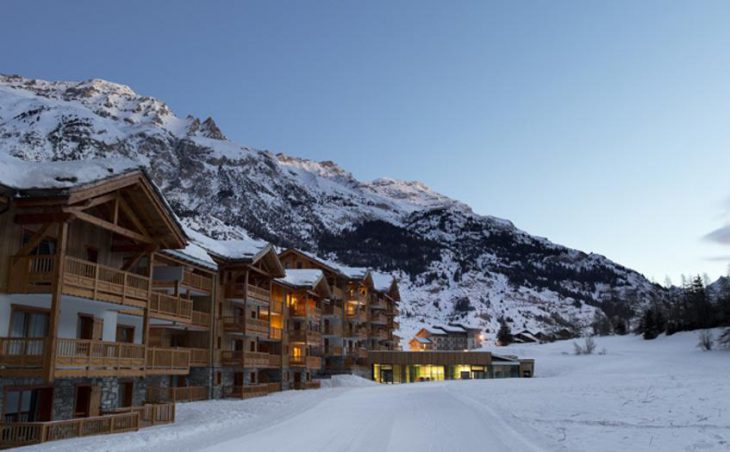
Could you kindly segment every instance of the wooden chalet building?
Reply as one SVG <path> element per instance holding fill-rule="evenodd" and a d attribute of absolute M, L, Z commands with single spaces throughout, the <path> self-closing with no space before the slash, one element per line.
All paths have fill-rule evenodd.
<path fill-rule="evenodd" d="M 135 430 L 144 417 L 135 412 L 114 413 L 146 402 L 146 379 L 151 376 L 165 376 L 190 372 L 190 351 L 150 345 L 150 329 L 156 321 L 187 321 L 183 297 L 158 294 L 153 283 L 155 260 L 160 249 L 184 249 L 187 238 L 168 205 L 142 170 L 116 162 L 34 163 L 5 160 L 0 185 L 0 375 L 0 405 L 2 416 L 1 446 L 24 444 L 92 432 Z M 63 423 L 45 424 L 52 420 L 69 420 Z M 171 421 L 175 411 L 166 415 Z"/>

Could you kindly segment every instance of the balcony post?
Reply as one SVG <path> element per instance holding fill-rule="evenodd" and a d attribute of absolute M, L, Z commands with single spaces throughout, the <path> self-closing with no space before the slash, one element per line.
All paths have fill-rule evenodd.
<path fill-rule="evenodd" d="M 47 349 L 44 350 L 46 367 L 46 381 L 53 382 L 55 375 L 55 362 L 59 319 L 63 285 L 64 265 L 66 253 L 69 226 L 68 222 L 62 222 L 58 224 L 58 248 L 54 270 L 51 303 L 51 310 L 49 318 Z"/>
<path fill-rule="evenodd" d="M 149 318 L 150 305 L 153 293 L 153 286 L 154 256 L 155 254 L 153 250 L 148 253 L 148 291 L 147 302 L 143 310 L 143 333 L 142 342 L 145 351 L 144 358 L 143 370 L 146 375 L 147 368 L 147 351 L 149 344 L 149 329 L 150 325 Z"/>

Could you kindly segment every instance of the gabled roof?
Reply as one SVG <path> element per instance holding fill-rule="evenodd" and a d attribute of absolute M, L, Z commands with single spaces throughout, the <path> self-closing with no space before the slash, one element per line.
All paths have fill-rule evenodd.
<path fill-rule="evenodd" d="M 392 275 L 374 271 L 372 271 L 371 274 L 373 281 L 373 285 L 375 290 L 386 293 L 391 291 L 396 284 L 397 284 L 395 279 Z"/>
<path fill-rule="evenodd" d="M 218 265 L 211 257 L 206 250 L 194 242 L 190 242 L 183 250 L 164 250 L 164 252 L 178 258 L 189 261 L 193 263 L 207 268 L 213 270 L 218 270 Z"/>
<path fill-rule="evenodd" d="M 111 230 L 116 233 L 168 249 L 184 248 L 187 238 L 177 217 L 159 189 L 144 170 L 136 163 L 126 159 L 102 159 L 61 162 L 37 162 L 25 161 L 0 153 L 0 192 L 16 200 L 18 206 L 24 208 L 44 207 L 46 217 L 54 215 L 69 215 Z M 103 217 L 95 216 L 90 209 L 101 209 L 102 205 L 111 203 L 121 204 L 126 209 L 122 214 L 134 224 L 137 230 L 123 227 Z M 28 214 L 22 221 L 31 221 Z"/>
<path fill-rule="evenodd" d="M 254 264 L 266 258 L 274 267 L 274 277 L 281 277 L 285 276 L 285 270 L 280 261 L 273 246 L 267 242 L 251 239 L 223 240 L 218 240 L 211 238 L 191 229 L 185 229 L 193 242 L 208 252 L 216 262 L 241 263 Z"/>
<path fill-rule="evenodd" d="M 430 339 L 418 336 L 416 336 L 412 339 L 420 343 L 425 344 L 431 344 L 432 342 Z"/>
<path fill-rule="evenodd" d="M 322 270 L 316 269 L 286 269 L 286 276 L 276 279 L 277 282 L 296 288 L 303 288 L 312 291 L 318 292 L 324 297 L 329 297 L 331 294 L 331 290 Z"/>
<path fill-rule="evenodd" d="M 352 267 L 341 264 L 334 261 L 322 258 L 317 256 L 312 253 L 293 248 L 289 248 L 280 254 L 282 256 L 293 253 L 305 258 L 326 270 L 337 274 L 351 280 L 364 280 L 370 278 L 370 270 L 364 267 Z"/>

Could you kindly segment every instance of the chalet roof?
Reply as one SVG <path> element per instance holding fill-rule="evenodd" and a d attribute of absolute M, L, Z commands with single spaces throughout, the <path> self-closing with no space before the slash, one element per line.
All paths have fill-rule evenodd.
<path fill-rule="evenodd" d="M 306 257 L 326 268 L 326 269 L 339 274 L 349 279 L 359 280 L 360 279 L 366 279 L 370 273 L 369 269 L 362 267 L 350 267 L 332 260 L 326 259 L 318 256 L 310 252 L 292 248 L 290 248 L 283 253 L 294 252 Z"/>
<path fill-rule="evenodd" d="M 388 292 L 392 287 L 395 279 L 392 275 L 384 273 L 373 271 L 371 274 L 373 281 L 374 289 L 380 292 Z"/>
<path fill-rule="evenodd" d="M 186 232 L 193 242 L 203 249 L 213 258 L 217 258 L 224 261 L 251 263 L 255 263 L 266 257 L 275 269 L 272 273 L 276 276 L 285 276 L 285 270 L 281 264 L 273 246 L 269 243 L 262 241 L 249 238 L 245 239 L 225 240 L 217 240 L 206 236 L 198 232 L 188 228 Z"/>
<path fill-rule="evenodd" d="M 418 336 L 415 336 L 413 339 L 420 343 L 425 344 L 429 344 L 433 342 L 430 339 Z"/>
<path fill-rule="evenodd" d="M 226 259 L 252 261 L 258 256 L 263 254 L 273 249 L 269 243 L 252 239 L 222 240 L 218 240 L 211 238 L 191 229 L 187 228 L 186 232 L 193 242 L 210 254 Z"/>
<path fill-rule="evenodd" d="M 447 334 L 446 332 L 436 327 L 425 327 L 420 331 L 427 331 L 429 334 L 434 335 L 438 335 L 443 336 Z"/>
<path fill-rule="evenodd" d="M 467 331 L 463 328 L 461 326 L 451 325 L 434 325 L 434 327 L 433 328 L 442 330 L 443 331 L 448 334 L 449 333 L 466 333 Z"/>
<path fill-rule="evenodd" d="M 102 181 L 106 179 L 133 172 L 142 170 L 141 164 L 131 160 L 122 158 L 73 161 L 26 161 L 4 154 L 0 153 L 0 185 L 19 191 L 48 190 L 63 191 Z"/>
<path fill-rule="evenodd" d="M 296 287 L 301 287 L 314 288 L 321 279 L 324 278 L 324 273 L 318 269 L 286 269 L 286 276 L 282 278 L 277 278 L 277 281 Z"/>
<path fill-rule="evenodd" d="M 157 237 L 157 244 L 165 248 L 183 248 L 187 239 L 180 221 L 159 189 L 139 163 L 123 158 L 82 160 L 78 161 L 25 161 L 15 157 L 0 153 L 0 190 L 14 192 L 10 196 L 31 204 L 35 199 L 49 198 L 60 204 L 70 204 L 80 211 L 77 215 L 86 214 L 87 220 L 91 218 L 82 203 L 89 202 L 93 199 L 103 199 L 103 195 L 116 191 L 123 193 L 124 201 L 137 207 L 132 215 L 136 215 L 147 226 L 150 234 Z M 98 204 L 112 201 L 108 198 Z"/>
<path fill-rule="evenodd" d="M 176 257 L 190 261 L 194 263 L 213 270 L 218 270 L 218 265 L 211 257 L 206 250 L 194 242 L 190 242 L 183 250 L 165 250 L 165 252 Z"/>

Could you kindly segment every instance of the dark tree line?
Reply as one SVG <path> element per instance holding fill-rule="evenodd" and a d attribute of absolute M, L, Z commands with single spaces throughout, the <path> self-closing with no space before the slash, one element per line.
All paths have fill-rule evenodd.
<path fill-rule="evenodd" d="M 653 339 L 663 332 L 670 336 L 676 332 L 719 327 L 730 326 L 730 286 L 725 279 L 712 296 L 708 291 L 701 277 L 697 276 L 680 288 L 672 291 L 667 301 L 660 303 L 654 303 L 643 312 L 637 330 L 646 339 Z M 730 333 L 726 333 L 721 339 L 730 341 Z"/>

